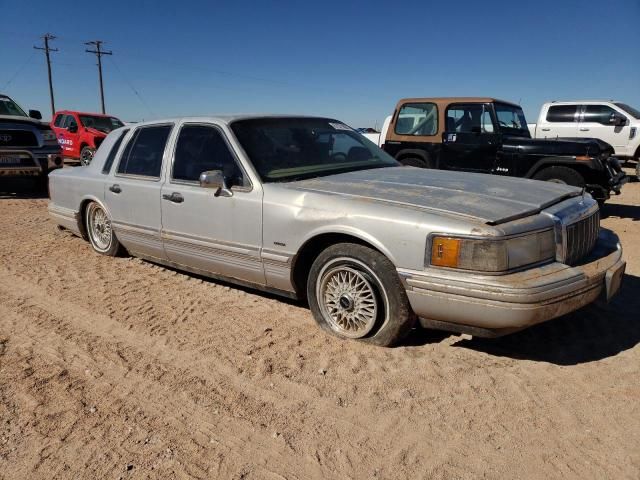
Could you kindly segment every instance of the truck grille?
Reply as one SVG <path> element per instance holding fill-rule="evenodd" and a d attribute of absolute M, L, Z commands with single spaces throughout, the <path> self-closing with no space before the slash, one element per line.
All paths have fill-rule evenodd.
<path fill-rule="evenodd" d="M 566 229 L 566 244 L 565 263 L 571 265 L 577 262 L 592 251 L 597 241 L 599 233 L 600 223 L 599 211 L 588 217 L 567 226 Z"/>
<path fill-rule="evenodd" d="M 4 147 L 29 147 L 38 146 L 37 138 L 33 132 L 25 130 L 0 130 L 0 150 Z"/>

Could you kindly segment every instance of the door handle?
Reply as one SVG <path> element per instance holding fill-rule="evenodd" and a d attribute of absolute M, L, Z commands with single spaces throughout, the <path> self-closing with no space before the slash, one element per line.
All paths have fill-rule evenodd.
<path fill-rule="evenodd" d="M 589 128 L 580 128 L 580 131 L 589 131 Z"/>
<path fill-rule="evenodd" d="M 542 131 L 550 131 L 550 128 L 541 128 Z"/>
<path fill-rule="evenodd" d="M 177 192 L 174 192 L 170 194 L 163 194 L 162 197 L 164 199 L 170 201 L 174 203 L 180 203 L 184 202 L 184 198 L 181 194 Z"/>
<path fill-rule="evenodd" d="M 121 187 L 117 184 L 115 184 L 111 186 L 110 185 L 109 190 L 112 192 L 118 194 L 122 192 L 122 191 Z"/>

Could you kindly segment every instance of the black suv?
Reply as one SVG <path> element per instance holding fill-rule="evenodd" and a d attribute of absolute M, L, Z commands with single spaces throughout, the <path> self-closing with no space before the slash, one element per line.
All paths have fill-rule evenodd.
<path fill-rule="evenodd" d="M 611 157 L 614 149 L 608 144 L 598 139 L 532 139 L 521 107 L 512 103 L 491 98 L 420 98 L 404 99 L 399 102 L 391 119 L 385 138 L 381 140 L 384 149 L 403 164 L 428 168 L 468 171 L 529 178 L 563 183 L 584 188 L 601 203 L 609 198 L 611 192 L 620 193 L 620 188 L 627 180 L 617 159 Z"/>
<path fill-rule="evenodd" d="M 48 124 L 41 121 L 42 117 L 38 110 L 30 110 L 28 115 L 8 96 L 0 94 L 0 176 L 32 176 L 45 182 L 49 171 L 63 166 L 63 160 L 60 147 L 54 133 Z"/>

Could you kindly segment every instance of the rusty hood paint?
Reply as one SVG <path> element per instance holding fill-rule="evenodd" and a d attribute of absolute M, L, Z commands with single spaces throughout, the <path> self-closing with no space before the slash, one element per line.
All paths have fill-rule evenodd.
<path fill-rule="evenodd" d="M 553 183 L 510 177 L 482 174 L 426 169 L 411 167 L 391 167 L 351 172 L 284 184 L 291 188 L 334 194 L 370 201 L 398 204 L 411 208 L 417 208 L 443 214 L 470 218 L 491 225 L 498 224 L 535 214 L 546 208 L 567 198 L 582 195 L 582 189 L 575 187 Z"/>

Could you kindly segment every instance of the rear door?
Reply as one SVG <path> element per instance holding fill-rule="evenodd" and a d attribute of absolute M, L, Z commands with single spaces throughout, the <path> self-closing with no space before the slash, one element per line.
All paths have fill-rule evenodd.
<path fill-rule="evenodd" d="M 453 104 L 448 107 L 445 113 L 445 130 L 443 134 L 443 144 L 442 155 L 440 164 L 441 168 L 452 170 L 460 170 L 487 173 L 492 173 L 495 167 L 500 143 L 500 135 L 496 133 L 495 121 L 493 117 L 493 110 L 490 104 L 481 104 Z"/>
<path fill-rule="evenodd" d="M 562 138 L 574 138 L 579 136 L 578 132 L 579 106 L 572 103 L 572 105 L 550 105 L 547 111 L 546 115 L 536 127 L 536 138 L 547 138 L 551 139 Z"/>
<path fill-rule="evenodd" d="M 161 213 L 160 194 L 163 163 L 167 143 L 173 124 L 159 124 L 139 127 L 132 132 L 113 173 L 109 175 L 105 191 L 105 203 L 110 212 L 114 230 L 121 243 L 132 253 L 159 259 L 166 259 L 160 234 L 161 226 Z"/>
<path fill-rule="evenodd" d="M 625 154 L 630 134 L 630 126 L 628 120 L 624 126 L 616 126 L 611 124 L 610 120 L 613 115 L 628 117 L 610 106 L 605 104 L 587 104 L 582 106 L 582 112 L 579 124 L 579 137 L 584 138 L 598 138 L 612 145 L 618 154 Z"/>
<path fill-rule="evenodd" d="M 196 269 L 257 284 L 265 284 L 264 271 L 260 255 L 262 243 L 262 191 L 259 186 L 252 185 L 247 174 L 243 169 L 222 127 L 208 123 L 185 123 L 180 128 L 172 157 L 173 161 L 162 189 L 162 234 L 165 250 L 170 261 Z M 200 187 L 199 180 L 201 172 L 221 170 L 231 191 L 231 196 L 217 195 L 213 189 Z"/>

